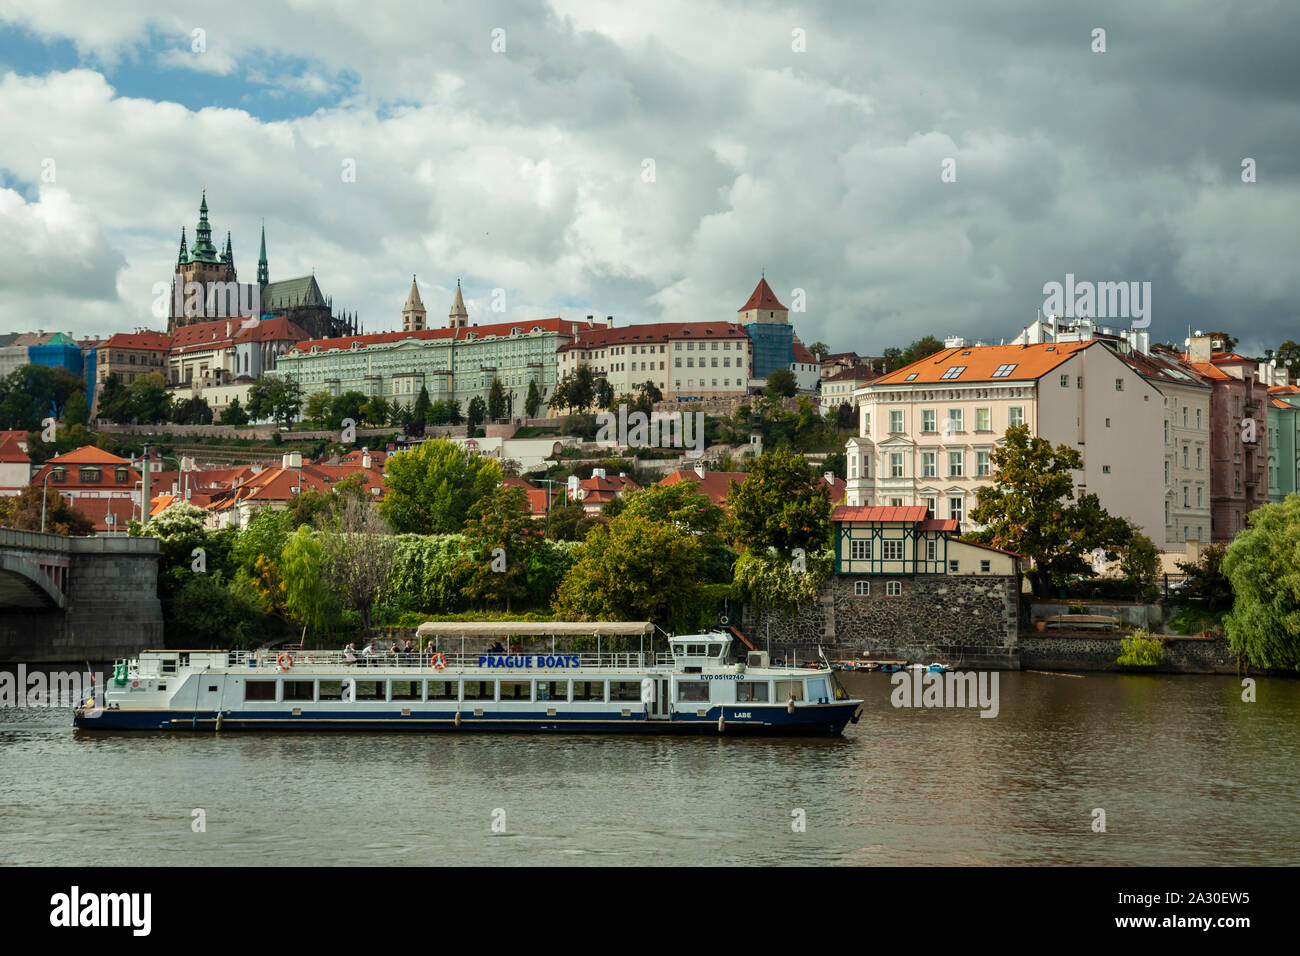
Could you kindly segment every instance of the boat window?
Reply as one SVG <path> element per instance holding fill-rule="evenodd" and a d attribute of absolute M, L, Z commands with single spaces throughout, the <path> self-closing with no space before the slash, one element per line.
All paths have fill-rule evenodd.
<path fill-rule="evenodd" d="M 419 700 L 421 693 L 421 681 L 397 680 L 391 682 L 391 700 Z"/>
<path fill-rule="evenodd" d="M 456 681 L 436 680 L 427 681 L 428 700 L 456 700 L 458 696 L 458 690 Z"/>
<path fill-rule="evenodd" d="M 518 700 L 527 701 L 532 700 L 532 683 L 528 681 L 500 681 L 500 700 Z"/>
<path fill-rule="evenodd" d="M 722 654 L 722 644 L 718 643 L 719 644 L 708 644 L 708 656 L 716 658 Z"/>
<path fill-rule="evenodd" d="M 176 658 L 163 658 L 161 661 L 161 673 L 167 675 L 173 674 L 177 673 L 177 662 Z"/>
<path fill-rule="evenodd" d="M 634 701 L 639 702 L 641 698 L 641 683 L 639 679 L 635 681 L 610 681 L 610 701 Z"/>
<path fill-rule="evenodd" d="M 248 680 L 245 684 L 245 701 L 275 701 L 276 680 Z"/>
<path fill-rule="evenodd" d="M 357 680 L 355 684 L 355 693 L 354 700 L 358 701 L 365 700 L 383 700 L 385 692 L 385 682 L 373 680 Z"/>
<path fill-rule="evenodd" d="M 537 701 L 568 701 L 568 681 L 537 681 Z"/>
<path fill-rule="evenodd" d="M 739 682 L 737 686 L 737 702 L 769 702 L 769 684 L 765 682 Z"/>
<path fill-rule="evenodd" d="M 572 701 L 605 701 L 605 681 L 578 681 L 573 681 L 572 696 Z"/>
<path fill-rule="evenodd" d="M 319 683 L 319 691 L 318 700 L 323 701 L 338 701 L 342 700 L 342 680 L 321 680 Z"/>
<path fill-rule="evenodd" d="M 463 685 L 463 700 L 492 700 L 495 696 L 495 689 L 494 682 L 489 680 L 464 680 Z"/>
<path fill-rule="evenodd" d="M 707 702 L 710 698 L 710 686 L 708 681 L 680 681 L 678 685 L 678 702 Z"/>
<path fill-rule="evenodd" d="M 824 701 L 829 699 L 829 688 L 827 680 L 824 678 L 810 679 L 807 683 L 808 699 L 815 701 Z"/>
<path fill-rule="evenodd" d="M 692 644 L 687 646 L 687 656 L 704 656 L 704 645 L 698 644 Z"/>
<path fill-rule="evenodd" d="M 282 701 L 314 701 L 315 693 L 314 682 L 309 680 L 284 680 L 283 685 L 283 692 Z"/>
<path fill-rule="evenodd" d="M 782 681 L 775 681 L 774 696 L 777 701 L 787 701 L 791 700 L 800 701 L 804 700 L 804 686 L 802 680 L 786 680 Z"/>

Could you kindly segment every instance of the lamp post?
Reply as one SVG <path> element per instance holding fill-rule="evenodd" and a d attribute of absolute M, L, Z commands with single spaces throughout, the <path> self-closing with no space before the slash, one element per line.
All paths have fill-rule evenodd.
<path fill-rule="evenodd" d="M 545 483 L 547 486 L 547 491 L 548 495 L 547 500 L 545 527 L 545 536 L 549 538 L 549 513 L 551 509 L 551 486 L 559 482 L 550 479 L 539 479 L 539 483 Z"/>
<path fill-rule="evenodd" d="M 46 516 L 46 499 L 48 491 L 48 482 L 53 469 L 48 468 L 43 482 L 42 501 L 41 534 L 45 532 Z"/>

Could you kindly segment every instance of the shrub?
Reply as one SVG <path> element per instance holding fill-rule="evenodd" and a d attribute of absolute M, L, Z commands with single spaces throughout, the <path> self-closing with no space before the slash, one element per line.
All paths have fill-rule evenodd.
<path fill-rule="evenodd" d="M 1153 667 L 1162 663 L 1164 659 L 1164 640 L 1158 637 L 1153 637 L 1146 629 L 1138 629 L 1131 637 L 1123 638 L 1121 644 L 1121 655 L 1117 658 L 1116 663 L 1123 666 Z"/>

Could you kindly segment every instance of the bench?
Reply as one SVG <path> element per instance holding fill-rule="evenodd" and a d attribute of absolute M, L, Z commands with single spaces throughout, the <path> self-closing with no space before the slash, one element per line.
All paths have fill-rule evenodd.
<path fill-rule="evenodd" d="M 1048 628 L 1057 629 L 1086 630 L 1094 629 L 1099 630 L 1117 630 L 1121 623 L 1119 619 L 1113 616 L 1076 614 L 1060 614 L 1045 619 Z"/>

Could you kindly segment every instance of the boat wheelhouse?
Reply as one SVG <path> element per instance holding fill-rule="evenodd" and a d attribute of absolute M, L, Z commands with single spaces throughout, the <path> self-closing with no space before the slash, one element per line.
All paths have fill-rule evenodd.
<path fill-rule="evenodd" d="M 427 623 L 418 629 L 424 647 L 419 653 L 358 656 L 328 651 L 151 650 L 118 662 L 102 693 L 76 710 L 74 722 L 78 728 L 113 730 L 327 730 L 614 732 L 618 733 L 837 734 L 856 716 L 863 701 L 850 699 L 827 664 L 813 668 L 770 666 L 766 652 L 750 652 L 743 661 L 731 661 L 732 635 L 720 632 L 670 637 L 667 655 L 643 650 L 654 631 L 653 623 Z M 596 651 L 557 651 L 559 637 L 595 637 Z M 474 645 L 523 637 L 540 638 L 543 645 L 482 650 Z M 603 650 L 607 637 L 640 638 L 642 651 Z"/>

